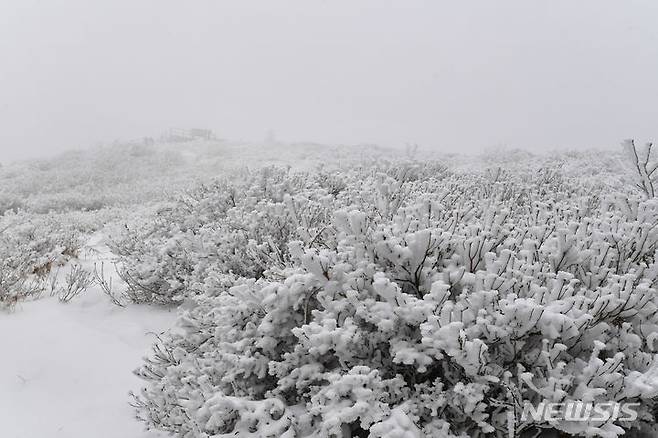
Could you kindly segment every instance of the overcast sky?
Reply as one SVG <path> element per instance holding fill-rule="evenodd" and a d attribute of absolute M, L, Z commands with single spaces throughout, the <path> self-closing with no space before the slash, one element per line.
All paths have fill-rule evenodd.
<path fill-rule="evenodd" d="M 0 0 L 0 161 L 34 156 L 115 139 L 155 135 L 170 127 L 206 127 L 229 139 L 261 140 L 271 128 L 279 140 L 398 145 L 413 143 L 450 151 L 471 150 L 498 145 L 529 148 L 611 146 L 627 136 L 647 140 L 658 134 L 658 0 L 529 1 L 301 0 L 297 1 L 145 0 Z"/>

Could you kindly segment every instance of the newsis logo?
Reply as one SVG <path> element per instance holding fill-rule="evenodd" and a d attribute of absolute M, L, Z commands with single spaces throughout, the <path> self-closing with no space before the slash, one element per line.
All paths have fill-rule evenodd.
<path fill-rule="evenodd" d="M 603 402 L 599 403 L 578 401 L 568 401 L 563 403 L 542 402 L 535 406 L 528 402 L 524 403 L 521 419 L 526 422 L 531 419 L 537 422 L 550 422 L 563 420 L 577 422 L 584 422 L 633 421 L 637 419 L 638 414 L 635 408 L 640 406 L 640 403 L 631 403 Z"/>

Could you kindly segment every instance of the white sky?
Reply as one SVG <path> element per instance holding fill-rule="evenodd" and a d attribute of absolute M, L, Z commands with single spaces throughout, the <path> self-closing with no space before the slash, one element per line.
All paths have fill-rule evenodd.
<path fill-rule="evenodd" d="M 648 140 L 658 133 L 658 1 L 652 0 L 499 0 L 495 1 L 345 0 L 254 1 L 190 0 L 0 0 L 0 161 L 35 156 L 112 139 L 156 135 L 168 127 L 209 127 L 225 138 L 261 140 L 271 128 L 280 140 L 399 145 L 412 142 L 449 151 L 472 150 L 497 145 L 526 148 L 611 146 L 628 137 Z"/>

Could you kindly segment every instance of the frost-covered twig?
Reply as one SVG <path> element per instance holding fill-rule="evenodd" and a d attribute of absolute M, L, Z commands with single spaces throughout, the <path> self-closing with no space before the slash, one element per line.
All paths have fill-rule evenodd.
<path fill-rule="evenodd" d="M 100 262 L 100 271 L 97 264 L 98 263 L 94 263 L 94 269 L 93 274 L 95 282 L 99 285 L 101 289 L 110 299 L 112 303 L 120 307 L 125 307 L 126 305 L 123 301 L 122 296 L 118 294 L 113 291 L 113 284 L 112 277 L 106 278 L 104 268 L 104 262 Z"/>
<path fill-rule="evenodd" d="M 635 179 L 635 185 L 649 198 L 655 197 L 655 186 L 657 175 L 654 174 L 658 168 L 658 161 L 652 159 L 652 148 L 653 144 L 649 142 L 639 151 L 633 139 L 626 139 L 622 144 L 624 151 L 625 158 L 629 164 Z"/>
<path fill-rule="evenodd" d="M 74 264 L 65 278 L 66 282 L 65 287 L 62 288 L 58 297 L 60 301 L 65 303 L 70 301 L 95 283 L 90 272 L 86 270 L 77 264 Z"/>

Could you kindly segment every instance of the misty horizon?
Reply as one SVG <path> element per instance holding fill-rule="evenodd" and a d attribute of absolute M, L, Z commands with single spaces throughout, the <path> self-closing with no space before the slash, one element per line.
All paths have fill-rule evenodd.
<path fill-rule="evenodd" d="M 287 1 L 282 3 L 201 1 L 186 5 L 157 1 L 90 3 L 78 0 L 10 2 L 0 0 L 0 150 L 4 161 L 38 157 L 121 139 L 154 136 L 171 127 L 200 127 L 214 130 L 221 139 L 261 141 L 271 129 L 282 142 L 306 141 L 327 144 L 376 144 L 391 148 L 412 144 L 447 152 L 475 152 L 499 145 L 530 150 L 615 147 L 623 138 L 652 139 L 657 112 L 655 104 L 658 93 L 658 5 L 647 0 L 619 3 L 611 1 L 555 2 L 535 6 L 521 1 L 458 3 L 417 1 L 405 2 Z"/>

